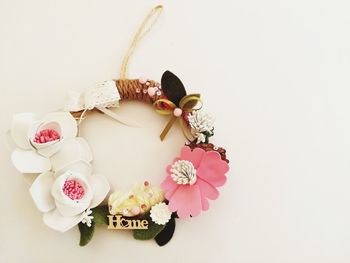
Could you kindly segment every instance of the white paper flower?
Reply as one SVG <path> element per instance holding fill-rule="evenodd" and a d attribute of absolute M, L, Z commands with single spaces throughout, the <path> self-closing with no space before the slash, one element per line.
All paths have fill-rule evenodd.
<path fill-rule="evenodd" d="M 161 203 L 159 203 L 153 206 L 150 211 L 150 216 L 153 222 L 154 222 L 159 225 L 164 225 L 170 220 L 172 212 L 169 210 L 168 205 L 163 202 Z"/>
<path fill-rule="evenodd" d="M 205 142 L 206 138 L 206 134 L 212 135 L 212 134 L 214 127 L 214 118 L 208 114 L 204 112 L 200 111 L 193 111 L 189 116 L 188 118 L 191 129 L 191 132 L 193 136 L 197 139 L 197 143 Z"/>
<path fill-rule="evenodd" d="M 97 206 L 104 200 L 110 189 L 110 187 L 105 177 L 98 175 L 94 175 L 90 174 L 91 168 L 90 164 L 83 161 L 71 164 L 70 166 L 56 173 L 50 172 L 43 173 L 38 176 L 30 188 L 30 193 L 38 209 L 44 213 L 43 219 L 45 224 L 51 228 L 58 231 L 64 232 L 70 229 L 82 221 L 90 224 L 91 218 L 88 210 Z"/>
<path fill-rule="evenodd" d="M 11 127 L 8 138 L 13 141 L 8 144 L 15 146 L 14 147 L 11 158 L 14 165 L 21 173 L 40 173 L 48 171 L 51 169 L 51 161 L 48 159 L 60 150 L 64 144 L 64 142 L 75 137 L 77 133 L 77 128 L 75 119 L 68 112 L 56 112 L 54 113 L 50 113 L 41 118 L 32 113 L 24 113 L 16 114 L 13 118 Z"/>

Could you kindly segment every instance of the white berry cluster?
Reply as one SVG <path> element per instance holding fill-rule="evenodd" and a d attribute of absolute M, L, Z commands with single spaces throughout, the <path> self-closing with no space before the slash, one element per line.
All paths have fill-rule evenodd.
<path fill-rule="evenodd" d="M 213 135 L 214 123 L 214 118 L 208 114 L 204 112 L 200 111 L 193 111 L 189 116 L 188 118 L 190 127 L 191 127 L 191 132 L 192 134 L 196 139 L 197 144 L 206 142 L 206 138 L 211 136 Z"/>

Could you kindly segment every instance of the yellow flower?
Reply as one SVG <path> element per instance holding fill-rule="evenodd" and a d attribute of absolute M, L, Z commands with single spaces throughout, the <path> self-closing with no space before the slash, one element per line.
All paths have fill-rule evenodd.
<path fill-rule="evenodd" d="M 110 214 L 121 214 L 128 217 L 136 216 L 147 212 L 156 204 L 164 201 L 164 192 L 159 188 L 150 186 L 149 182 L 145 181 L 143 185 L 139 185 L 134 187 L 130 192 L 124 193 L 120 191 L 116 191 L 110 195 L 108 203 L 109 205 Z"/>

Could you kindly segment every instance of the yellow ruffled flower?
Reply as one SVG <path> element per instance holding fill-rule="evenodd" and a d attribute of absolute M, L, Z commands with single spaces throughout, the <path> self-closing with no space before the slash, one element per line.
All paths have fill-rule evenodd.
<path fill-rule="evenodd" d="M 121 214 L 128 217 L 136 216 L 148 212 L 154 205 L 164 201 L 164 192 L 159 188 L 150 186 L 149 182 L 145 181 L 143 185 L 139 185 L 134 187 L 130 192 L 124 193 L 120 191 L 116 191 L 110 195 L 108 203 L 109 207 L 110 214 L 114 215 L 117 214 Z"/>

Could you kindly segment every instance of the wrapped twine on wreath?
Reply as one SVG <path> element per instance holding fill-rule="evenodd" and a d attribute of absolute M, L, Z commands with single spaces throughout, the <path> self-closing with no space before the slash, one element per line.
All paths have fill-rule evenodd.
<path fill-rule="evenodd" d="M 135 100 L 153 104 L 156 100 L 164 96 L 163 91 L 159 88 L 159 93 L 154 95 L 153 97 L 149 96 L 147 91 L 149 87 L 154 87 L 159 85 L 158 83 L 152 80 L 148 80 L 146 83 L 142 83 L 137 79 L 117 79 L 119 80 L 115 80 L 117 88 L 121 98 L 121 100 Z"/>
<path fill-rule="evenodd" d="M 137 45 L 147 33 L 149 33 L 157 21 L 160 15 L 163 10 L 163 6 L 159 5 L 151 10 L 145 18 L 135 35 L 123 59 L 120 71 L 120 78 L 114 81 L 120 97 L 120 101 L 131 100 L 140 101 L 153 104 L 156 109 L 156 112 L 162 115 L 169 115 L 170 117 L 169 121 L 160 135 L 160 139 L 163 140 L 177 119 L 179 119 L 182 130 L 185 137 L 190 140 L 192 135 L 189 135 L 183 118 L 184 118 L 183 114 L 188 114 L 192 112 L 197 104 L 201 102 L 200 98 L 200 94 L 192 94 L 186 95 L 179 99 L 178 105 L 167 99 L 160 84 L 152 80 L 140 79 L 128 79 L 127 75 L 128 69 L 129 61 Z M 78 127 L 88 112 L 95 110 L 97 110 L 108 115 L 118 121 L 130 126 L 138 126 L 134 124 L 106 108 L 110 106 L 100 107 L 84 109 L 84 110 L 76 112 L 72 112 L 73 116 L 78 120 Z M 169 72 L 164 72 L 163 77 L 165 73 L 173 74 Z"/>
<path fill-rule="evenodd" d="M 140 83 L 139 79 L 127 79 L 129 61 L 137 45 L 142 39 L 146 34 L 148 34 L 156 23 L 163 9 L 163 5 L 159 5 L 154 7 L 145 18 L 142 23 L 135 35 L 132 41 L 130 46 L 125 55 L 122 62 L 119 79 L 114 80 L 117 88 L 120 95 L 120 101 L 134 100 L 153 104 L 157 100 L 164 97 L 164 94 L 160 87 L 159 83 L 152 80 L 148 80 L 144 83 Z M 72 112 L 71 113 L 74 117 L 81 120 L 90 112 L 96 111 L 101 113 L 101 111 L 95 108 L 91 110 Z M 149 87 L 155 87 L 159 87 L 158 91 L 154 96 L 150 97 L 147 91 Z"/>
<path fill-rule="evenodd" d="M 121 100 L 136 100 L 145 102 L 152 103 L 163 96 L 163 91 L 159 90 L 160 92 L 153 97 L 148 96 L 147 89 L 150 87 L 158 86 L 158 83 L 152 80 L 148 80 L 146 83 L 142 83 L 137 79 L 127 79 L 129 61 L 137 45 L 152 29 L 158 20 L 160 15 L 163 10 L 163 5 L 158 5 L 151 10 L 145 18 L 142 23 L 135 35 L 128 50 L 127 51 L 123 59 L 120 71 L 120 78 L 117 80 L 115 80 L 117 88 L 120 94 Z"/>

